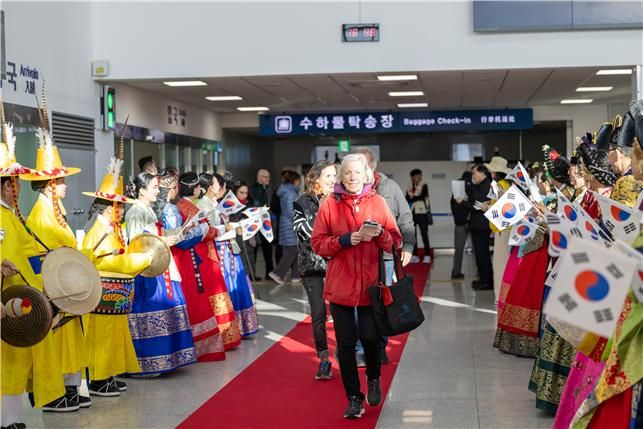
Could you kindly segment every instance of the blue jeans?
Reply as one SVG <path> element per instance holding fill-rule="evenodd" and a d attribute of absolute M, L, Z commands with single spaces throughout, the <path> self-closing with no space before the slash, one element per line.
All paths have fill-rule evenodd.
<path fill-rule="evenodd" d="M 394 266 L 394 260 L 384 260 L 385 268 L 385 285 L 390 286 L 393 284 L 395 267 Z M 388 336 L 380 336 L 380 345 L 382 350 L 386 350 L 385 349 L 388 343 Z M 358 339 L 356 346 L 356 353 L 364 353 L 362 345 Z M 357 309 L 356 312 L 356 330 L 358 333 L 358 324 Z"/>

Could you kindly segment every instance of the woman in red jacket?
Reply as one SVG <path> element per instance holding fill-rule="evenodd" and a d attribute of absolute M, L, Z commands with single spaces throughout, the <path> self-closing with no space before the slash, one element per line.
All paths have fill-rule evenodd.
<path fill-rule="evenodd" d="M 361 393 L 355 354 L 355 348 L 358 337 L 355 327 L 356 312 L 359 320 L 359 338 L 364 346 L 368 387 L 366 401 L 371 406 L 377 406 L 381 401 L 379 336 L 377 332 L 367 288 L 378 283 L 379 252 L 401 247 L 402 238 L 395 221 L 384 199 L 378 195 L 372 187 L 373 171 L 369 169 L 365 157 L 359 153 L 345 156 L 341 164 L 338 183 L 333 193 L 322 202 L 315 221 L 311 241 L 314 252 L 323 257 L 329 258 L 327 269 L 324 297 L 329 301 L 335 329 L 339 364 L 343 383 L 349 402 L 344 414 L 345 418 L 360 418 L 364 412 L 363 401 L 365 396 Z"/>

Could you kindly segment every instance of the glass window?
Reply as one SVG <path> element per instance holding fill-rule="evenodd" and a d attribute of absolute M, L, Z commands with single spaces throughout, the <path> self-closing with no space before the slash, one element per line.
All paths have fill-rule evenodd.
<path fill-rule="evenodd" d="M 179 166 L 177 166 L 178 169 L 180 173 L 185 172 L 186 170 L 186 148 L 182 146 L 177 146 L 177 150 L 179 151 Z"/>
<path fill-rule="evenodd" d="M 200 166 L 201 153 L 200 149 L 195 148 L 191 148 L 191 171 L 197 173 L 197 174 L 201 172 L 201 164 Z"/>
<path fill-rule="evenodd" d="M 175 144 L 165 144 L 165 164 L 166 168 L 175 167 L 176 169 L 177 165 L 177 154 L 178 146 Z"/>

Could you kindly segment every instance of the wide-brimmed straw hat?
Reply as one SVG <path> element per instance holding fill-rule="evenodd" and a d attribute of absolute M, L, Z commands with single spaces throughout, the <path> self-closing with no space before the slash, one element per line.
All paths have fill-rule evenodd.
<path fill-rule="evenodd" d="M 496 173 L 503 173 L 507 174 L 510 171 L 508 167 L 508 161 L 504 158 L 500 156 L 494 156 L 489 163 L 484 164 L 487 169 L 491 172 Z"/>

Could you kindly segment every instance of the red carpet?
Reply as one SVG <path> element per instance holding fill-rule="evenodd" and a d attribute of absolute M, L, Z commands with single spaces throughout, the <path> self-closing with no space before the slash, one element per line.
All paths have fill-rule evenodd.
<path fill-rule="evenodd" d="M 337 362 L 333 358 L 333 379 L 329 381 L 315 381 L 314 376 L 318 362 L 314 347 L 310 317 L 295 326 L 290 332 L 258 358 L 240 374 L 199 408 L 180 425 L 179 429 L 234 428 L 321 428 L 325 429 L 339 427 L 347 423 L 342 414 L 347 403 Z M 391 363 L 382 367 L 382 391 L 385 399 L 408 337 L 406 334 L 389 339 L 388 352 Z M 425 264 L 411 264 L 406 270 L 413 276 L 417 294 L 421 296 L 428 277 L 430 266 Z M 352 428 L 375 428 L 382 406 L 374 408 L 366 406 L 366 414 L 359 420 L 349 422 Z M 328 326 L 329 348 L 334 352 L 335 342 L 333 326 L 331 322 Z M 360 369 L 362 392 L 366 391 L 365 369 Z"/>

